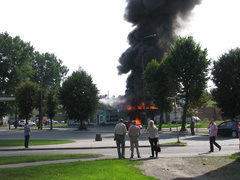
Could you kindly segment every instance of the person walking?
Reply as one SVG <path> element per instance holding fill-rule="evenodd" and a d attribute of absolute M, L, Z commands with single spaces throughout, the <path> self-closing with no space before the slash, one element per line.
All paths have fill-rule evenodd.
<path fill-rule="evenodd" d="M 130 138 L 130 143 L 131 157 L 129 158 L 133 158 L 134 154 L 134 146 L 136 149 L 138 159 L 139 158 L 141 158 L 139 150 L 139 137 L 141 133 L 140 134 L 140 129 L 137 125 L 136 127 L 136 120 L 135 122 L 133 119 L 132 124 L 129 129 L 128 131 L 128 135 Z"/>
<path fill-rule="evenodd" d="M 191 135 L 195 135 L 194 128 L 195 127 L 195 123 L 193 117 L 191 117 L 190 125 Z"/>
<path fill-rule="evenodd" d="M 114 134 L 116 142 L 117 147 L 118 157 L 120 160 L 121 158 L 125 159 L 125 136 L 127 131 L 126 126 L 123 122 L 123 119 L 120 119 L 118 123 L 118 125 L 117 123 L 114 130 Z"/>
<path fill-rule="evenodd" d="M 209 129 L 209 136 L 210 140 L 209 138 L 210 146 L 210 151 L 208 152 L 213 152 L 214 150 L 214 146 L 213 146 L 214 144 L 217 148 L 218 146 L 219 151 L 221 151 L 221 146 L 216 142 L 217 134 L 218 131 L 217 126 L 213 117 L 210 121 L 208 129 Z"/>
<path fill-rule="evenodd" d="M 148 138 L 151 146 L 151 150 L 152 156 L 149 157 L 152 158 L 154 157 L 154 151 L 157 159 L 158 155 L 158 153 L 157 149 L 158 143 L 158 128 L 154 125 L 154 121 L 152 120 L 149 121 L 149 126 L 148 126 L 146 131 L 147 135 Z"/>
<path fill-rule="evenodd" d="M 28 148 L 30 136 L 31 129 L 28 124 L 28 122 L 26 122 L 25 126 L 24 124 L 24 128 L 25 142 L 24 146 L 25 144 L 25 148 Z"/>

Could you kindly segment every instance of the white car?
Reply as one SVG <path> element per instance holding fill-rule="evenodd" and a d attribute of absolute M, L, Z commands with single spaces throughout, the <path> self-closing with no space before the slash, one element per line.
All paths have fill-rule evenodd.
<path fill-rule="evenodd" d="M 29 126 L 36 126 L 36 125 L 35 121 L 31 120 L 26 121 L 28 122 Z"/>
<path fill-rule="evenodd" d="M 52 124 L 58 124 L 58 121 L 52 120 Z M 47 122 L 50 123 L 50 119 L 48 119 Z"/>
<path fill-rule="evenodd" d="M 21 120 L 17 122 L 17 124 L 19 127 L 23 127 L 25 124 L 26 123 L 25 120 Z"/>
<path fill-rule="evenodd" d="M 53 125 L 54 124 L 58 124 L 58 121 L 52 120 Z"/>
<path fill-rule="evenodd" d="M 196 122 L 200 122 L 200 118 L 197 116 L 192 116 L 192 117 L 195 123 Z M 191 119 L 191 117 L 187 117 L 186 120 L 187 123 L 190 123 Z M 177 123 L 180 124 L 182 123 L 182 118 L 181 118 L 177 120 Z M 172 124 L 176 124 L 176 122 L 174 121 L 172 121 Z"/>

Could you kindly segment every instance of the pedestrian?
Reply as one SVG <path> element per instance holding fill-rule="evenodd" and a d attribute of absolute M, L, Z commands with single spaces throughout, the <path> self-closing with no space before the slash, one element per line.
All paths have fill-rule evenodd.
<path fill-rule="evenodd" d="M 191 117 L 190 125 L 191 135 L 195 135 L 194 128 L 195 127 L 195 123 L 193 117 Z"/>
<path fill-rule="evenodd" d="M 157 152 L 158 141 L 158 129 L 155 125 L 153 120 L 150 120 L 149 122 L 149 126 L 148 126 L 146 131 L 147 135 L 148 138 L 151 146 L 151 150 L 152 156 L 149 157 L 152 158 L 154 157 L 154 151 L 157 159 L 158 155 L 158 150 Z"/>
<path fill-rule="evenodd" d="M 118 125 L 117 123 L 114 130 L 114 134 L 116 142 L 117 147 L 118 157 L 120 160 L 121 158 L 125 159 L 125 137 L 127 130 L 125 124 L 123 123 L 123 119 L 120 119 L 118 123 Z"/>
<path fill-rule="evenodd" d="M 130 138 L 130 143 L 131 157 L 129 158 L 133 158 L 134 154 L 134 146 L 136 149 L 138 159 L 139 158 L 141 158 L 139 150 L 139 137 L 141 133 L 140 134 L 140 129 L 137 125 L 136 127 L 136 120 L 135 122 L 133 119 L 132 124 L 129 129 L 128 131 L 128 135 Z"/>
<path fill-rule="evenodd" d="M 210 147 L 210 151 L 208 152 L 213 152 L 214 150 L 214 146 L 213 146 L 214 144 L 217 148 L 218 146 L 219 151 L 221 151 L 221 146 L 216 142 L 217 134 L 218 131 L 217 126 L 213 117 L 210 121 L 208 129 L 209 129 L 209 137 Z"/>
<path fill-rule="evenodd" d="M 31 129 L 28 124 L 28 123 L 27 121 L 24 127 L 25 142 L 25 148 L 28 148 L 30 136 Z"/>

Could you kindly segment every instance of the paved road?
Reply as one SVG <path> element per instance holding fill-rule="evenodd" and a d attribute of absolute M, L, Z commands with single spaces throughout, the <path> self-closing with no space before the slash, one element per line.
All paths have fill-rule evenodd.
<path fill-rule="evenodd" d="M 114 126 L 100 126 L 98 127 L 90 126 L 87 131 L 77 131 L 77 128 L 69 127 L 68 128 L 58 127 L 51 131 L 46 129 L 42 130 L 34 130 L 31 134 L 31 139 L 61 139 L 74 140 L 74 143 L 57 145 L 32 146 L 30 141 L 30 148 L 26 149 L 22 147 L 0 147 L 0 156 L 34 155 L 47 154 L 52 154 L 95 153 L 103 154 L 104 156 L 96 159 L 117 158 L 117 153 L 115 141 L 113 141 L 113 132 Z M 209 138 L 207 134 L 197 132 L 195 136 L 186 133 L 184 134 L 180 134 L 180 142 L 185 142 L 189 145 L 182 147 L 162 146 L 162 151 L 159 155 L 159 159 L 149 159 L 150 151 L 149 143 L 143 131 L 140 140 L 140 146 L 141 160 L 147 162 L 154 162 L 156 166 L 161 159 L 165 157 L 186 157 L 209 156 L 219 156 L 235 154 L 239 153 L 239 140 L 228 137 L 221 137 L 217 138 L 217 142 L 222 146 L 222 150 L 211 153 L 207 153 L 209 150 Z M 59 160 L 28 163 L 12 164 L 0 165 L 0 168 L 13 168 L 54 163 L 62 163 L 80 161 L 95 160 L 96 158 L 92 159 L 88 158 L 86 159 Z M 0 128 L 0 139 L 24 139 L 23 130 L 19 130 L 4 128 Z M 177 134 L 172 132 L 167 132 L 165 131 L 160 133 L 160 143 L 175 142 L 177 141 Z M 127 146 L 126 151 L 126 157 L 130 157 L 129 140 L 127 136 L 126 143 Z M 101 134 L 102 141 L 95 141 L 96 134 Z M 156 171 L 157 174 L 156 177 L 161 177 L 161 171 Z M 207 131 L 205 128 L 200 131 Z"/>
<path fill-rule="evenodd" d="M 26 149 L 22 147 L 0 147 L 0 156 L 32 155 L 49 154 L 56 154 L 89 153 L 97 153 L 105 155 L 103 158 L 117 158 L 117 154 L 115 141 L 113 141 L 113 132 L 114 126 L 89 126 L 87 131 L 77 131 L 77 128 L 71 127 L 58 127 L 51 131 L 46 129 L 42 130 L 33 130 L 31 134 L 31 139 L 51 139 L 72 140 L 76 141 L 74 143 L 57 145 L 32 146 L 30 141 L 30 148 Z M 185 142 L 189 145 L 184 147 L 163 146 L 159 157 L 178 157 L 201 156 L 201 155 L 208 156 L 216 156 L 229 155 L 239 153 L 239 139 L 235 138 L 227 137 L 221 137 L 217 138 L 217 142 L 222 146 L 222 150 L 215 149 L 215 153 L 207 153 L 209 150 L 209 142 L 208 135 L 203 133 L 197 133 L 194 137 L 187 133 L 179 135 L 181 142 Z M 0 127 L 0 139 L 24 139 L 23 130 L 19 130 L 11 129 Z M 143 159 L 149 157 L 150 153 L 149 143 L 146 137 L 144 131 L 140 138 L 140 152 Z M 164 132 L 166 131 L 160 133 L 160 143 L 177 142 L 177 134 L 173 132 Z M 126 141 L 127 146 L 126 151 L 126 157 L 130 157 L 129 139 L 127 136 Z M 102 141 L 95 141 L 96 134 L 101 134 Z"/>

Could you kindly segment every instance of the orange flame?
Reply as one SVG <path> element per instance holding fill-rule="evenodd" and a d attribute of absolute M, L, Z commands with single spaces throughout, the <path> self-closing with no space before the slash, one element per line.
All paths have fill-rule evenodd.
<path fill-rule="evenodd" d="M 141 105 L 136 107 L 136 108 L 129 105 L 127 106 L 127 110 L 130 110 L 128 111 L 133 110 L 140 110 L 140 109 L 144 110 L 145 109 L 145 105 L 143 101 L 141 104 Z M 159 108 L 152 106 L 148 106 L 150 107 L 146 107 L 146 109 L 157 109 Z"/>
<path fill-rule="evenodd" d="M 137 122 L 135 123 L 141 125 L 141 120 L 138 118 L 137 117 L 135 121 Z"/>

